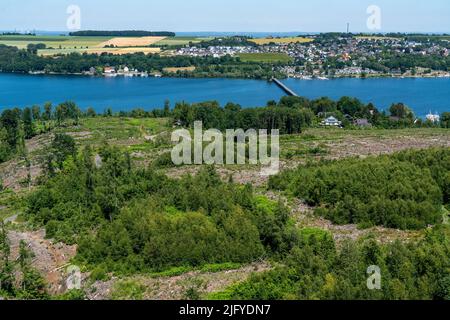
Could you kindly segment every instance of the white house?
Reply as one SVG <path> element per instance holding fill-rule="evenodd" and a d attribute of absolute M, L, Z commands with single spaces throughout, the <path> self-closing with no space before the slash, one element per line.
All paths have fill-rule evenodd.
<path fill-rule="evenodd" d="M 440 116 L 436 113 L 437 114 L 432 114 L 431 111 L 430 112 L 426 117 L 427 120 L 431 122 L 436 123 L 440 121 Z"/>
<path fill-rule="evenodd" d="M 323 121 L 322 122 L 321 124 L 325 126 L 334 126 L 336 127 L 341 126 L 342 122 L 336 119 L 336 118 L 332 116 L 330 117 L 329 117 Z"/>

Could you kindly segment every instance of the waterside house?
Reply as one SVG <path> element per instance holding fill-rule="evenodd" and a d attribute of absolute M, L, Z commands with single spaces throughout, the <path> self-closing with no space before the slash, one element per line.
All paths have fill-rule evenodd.
<path fill-rule="evenodd" d="M 436 123 L 440 121 L 440 116 L 436 113 L 437 114 L 432 114 L 431 111 L 430 112 L 426 117 L 427 120 L 433 123 Z"/>
<path fill-rule="evenodd" d="M 148 77 L 148 73 L 146 72 L 141 72 L 136 69 L 132 70 L 125 66 L 124 68 L 120 68 L 120 69 L 116 71 L 117 70 L 113 67 L 105 67 L 104 70 L 103 75 L 106 77 L 114 77 L 118 76 L 133 77 Z"/>
<path fill-rule="evenodd" d="M 331 126 L 338 127 L 342 125 L 342 122 L 336 119 L 336 118 L 332 116 L 327 118 L 321 123 L 324 126 Z"/>
<path fill-rule="evenodd" d="M 107 77 L 116 77 L 117 75 L 116 71 L 114 67 L 105 67 L 104 70 L 103 75 Z"/>
<path fill-rule="evenodd" d="M 148 73 L 146 72 L 141 72 L 136 69 L 132 70 L 130 70 L 126 65 L 123 69 L 119 69 L 116 73 L 120 76 L 131 77 L 148 77 Z"/>

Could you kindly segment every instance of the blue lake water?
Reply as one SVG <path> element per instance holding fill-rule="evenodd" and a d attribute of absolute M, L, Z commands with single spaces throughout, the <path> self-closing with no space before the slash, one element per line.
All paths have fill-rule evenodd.
<path fill-rule="evenodd" d="M 223 104 L 232 101 L 246 107 L 263 106 L 270 100 L 277 100 L 285 94 L 275 84 L 265 81 L 233 79 L 187 79 L 165 78 L 105 78 L 72 76 L 0 74 L 0 110 L 5 108 L 30 106 L 35 104 L 42 105 L 49 100 L 55 104 L 68 100 L 73 100 L 82 108 L 93 107 L 100 113 L 110 106 L 114 111 L 127 110 L 138 107 L 149 109 L 162 107 L 166 98 L 173 104 L 178 101 L 195 102 L 216 100 Z M 336 100 L 345 95 L 359 98 L 366 103 L 371 102 L 384 111 L 394 102 L 403 102 L 410 106 L 418 116 L 423 117 L 430 111 L 439 113 L 450 110 L 450 78 L 428 79 L 400 79 L 382 78 L 380 79 L 341 79 L 325 81 L 321 80 L 300 80 L 290 79 L 282 81 L 300 95 L 312 98 L 327 96 Z"/>
<path fill-rule="evenodd" d="M 441 113 L 446 111 L 450 111 L 450 78 L 374 78 L 372 79 L 339 79 L 326 81 L 320 80 L 303 81 L 292 79 L 285 80 L 285 83 L 294 91 L 309 98 L 318 98 L 322 96 L 327 96 L 336 100 L 343 96 L 347 96 L 356 97 L 366 103 L 371 102 L 381 110 L 388 110 L 392 103 L 402 102 L 411 107 L 417 116 L 424 118 L 431 111 Z"/>

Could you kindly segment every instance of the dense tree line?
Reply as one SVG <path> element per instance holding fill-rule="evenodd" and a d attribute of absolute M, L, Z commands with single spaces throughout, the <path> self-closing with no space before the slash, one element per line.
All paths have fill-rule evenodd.
<path fill-rule="evenodd" d="M 111 117 L 115 116 L 141 118 L 145 117 L 162 118 L 171 118 L 182 126 L 191 127 L 195 121 L 203 121 L 204 128 L 233 129 L 239 128 L 246 129 L 279 129 L 281 134 L 293 134 L 302 132 L 302 129 L 318 124 L 320 120 L 332 115 L 339 119 L 344 127 L 353 127 L 355 119 L 364 118 L 373 126 L 382 128 L 435 127 L 450 128 L 450 112 L 443 112 L 440 123 L 433 123 L 415 118 L 414 114 L 409 107 L 401 103 L 394 104 L 390 107 L 389 114 L 379 111 L 372 103 L 366 104 L 355 98 L 343 97 L 337 101 L 324 97 L 312 100 L 302 97 L 285 96 L 279 102 L 269 101 L 266 107 L 252 108 L 244 108 L 237 104 L 229 103 L 222 108 L 217 101 L 189 104 L 184 102 L 178 103 L 171 109 L 170 102 L 166 101 L 163 108 L 149 111 L 139 108 L 128 111 L 113 112 L 111 108 L 106 109 L 101 115 L 105 117 Z M 22 109 L 17 108 L 4 110 L 0 116 L 0 163 L 23 150 L 24 140 L 29 139 L 36 135 L 49 131 L 58 126 L 71 125 L 77 125 L 81 117 L 95 117 L 100 115 L 91 107 L 83 111 L 73 102 L 67 101 L 54 106 L 50 103 L 46 103 L 42 108 L 36 105 Z"/>
<path fill-rule="evenodd" d="M 95 30 L 97 31 L 89 30 L 84 31 L 69 32 L 69 36 L 81 36 L 86 37 L 90 36 L 94 37 L 98 36 L 105 37 L 143 37 L 148 36 L 169 37 L 173 37 L 176 35 L 174 32 L 162 31 L 143 31 L 137 30 L 115 31 L 105 31 Z"/>
<path fill-rule="evenodd" d="M 304 128 L 319 124 L 322 119 L 333 116 L 340 120 L 343 127 L 348 128 L 355 127 L 355 119 L 367 119 L 367 123 L 375 127 L 389 129 L 419 127 L 439 127 L 448 128 L 450 115 L 443 112 L 440 123 L 434 123 L 420 119 L 416 119 L 411 109 L 403 103 L 392 104 L 388 111 L 381 112 L 371 103 L 365 104 L 358 99 L 345 96 L 336 101 L 326 97 L 311 100 L 304 97 L 285 96 L 278 101 L 269 101 L 266 107 L 254 108 L 243 108 L 239 105 L 230 102 L 221 108 L 216 101 L 193 104 L 177 103 L 172 112 L 157 110 L 154 114 L 168 114 L 185 126 L 192 126 L 194 121 L 202 120 L 205 127 L 222 129 L 231 128 L 280 129 L 281 134 L 299 133 Z"/>
<path fill-rule="evenodd" d="M 401 70 L 402 73 L 417 68 L 428 68 L 433 70 L 450 71 L 450 57 L 444 57 L 439 55 L 399 54 L 391 54 L 385 53 L 382 60 L 371 58 L 369 58 L 360 65 L 364 68 L 368 68 L 377 71 L 386 72 L 390 70 Z"/>
<path fill-rule="evenodd" d="M 294 231 L 288 222 L 288 212 L 282 205 L 258 198 L 253 193 L 251 186 L 240 186 L 222 181 L 212 168 L 204 168 L 196 177 L 186 176 L 178 180 L 171 180 L 151 166 L 147 169 L 134 169 L 131 164 L 130 156 L 110 147 L 104 147 L 97 156 L 88 148 L 74 155 L 66 153 L 62 158 L 62 168 L 53 160 L 53 170 L 48 170 L 44 184 L 29 197 L 27 215 L 35 224 L 44 225 L 49 237 L 71 243 L 79 243 L 78 259 L 89 265 L 102 267 L 112 271 L 125 272 L 160 270 L 176 266 L 197 266 L 210 263 L 235 262 L 251 262 L 263 256 L 288 251 L 291 245 Z M 55 150 L 65 150 L 61 144 L 55 144 Z"/>
<path fill-rule="evenodd" d="M 4 162 L 12 157 L 25 151 L 25 139 L 29 139 L 35 136 L 49 131 L 59 126 L 70 125 L 77 125 L 80 118 L 83 114 L 74 102 L 67 101 L 53 107 L 51 103 L 46 103 L 42 111 L 40 106 L 27 107 L 23 109 L 16 108 L 4 110 L 0 115 L 0 163 Z"/>
<path fill-rule="evenodd" d="M 390 156 L 373 157 L 362 160 L 356 159 L 351 159 L 305 165 L 272 178 L 269 184 L 272 189 L 287 190 L 295 196 L 305 200 L 307 204 L 317 207 L 316 213 L 338 224 L 354 223 L 363 226 L 371 226 L 376 225 L 404 229 L 421 229 L 442 222 L 442 205 L 448 202 L 450 182 L 450 148 L 422 151 L 413 151 Z"/>
<path fill-rule="evenodd" d="M 293 248 L 283 260 L 281 266 L 261 274 L 252 275 L 248 280 L 233 286 L 225 291 L 211 296 L 216 299 L 271 300 L 293 299 L 310 300 L 450 300 L 450 230 L 448 226 L 442 226 L 427 233 L 424 239 L 410 243 L 397 242 L 381 245 L 373 238 L 369 237 L 358 241 L 346 240 L 337 248 L 330 234 L 320 230 L 304 230 L 301 244 Z M 369 266 L 376 266 L 380 268 L 380 288 L 371 290 L 367 286 L 369 275 L 367 271 Z"/>
<path fill-rule="evenodd" d="M 212 46 L 221 46 L 238 47 L 242 46 L 249 47 L 255 47 L 258 45 L 254 42 L 250 41 L 251 39 L 250 37 L 242 36 L 231 36 L 233 37 L 228 37 L 216 38 L 209 40 L 202 41 L 198 43 L 194 43 L 190 46 L 196 47 L 200 47 L 205 48 Z"/>
<path fill-rule="evenodd" d="M 240 105 L 229 103 L 221 108 L 217 102 L 205 102 L 194 104 L 180 103 L 176 104 L 172 114 L 174 120 L 180 121 L 182 126 L 192 127 L 195 121 L 202 121 L 205 128 L 215 128 L 222 130 L 238 128 L 246 129 L 279 129 L 281 134 L 289 134 L 300 133 L 302 129 L 311 125 L 315 115 L 308 109 L 302 108 L 290 108 L 282 105 L 256 108 L 243 109 Z"/>
<path fill-rule="evenodd" d="M 450 148 L 439 148 L 437 149 L 433 149 L 418 151 L 405 151 L 394 155 L 393 157 L 398 160 L 404 162 L 408 162 L 420 168 L 429 170 L 431 175 L 441 190 L 443 195 L 443 203 L 446 205 L 450 204 Z"/>

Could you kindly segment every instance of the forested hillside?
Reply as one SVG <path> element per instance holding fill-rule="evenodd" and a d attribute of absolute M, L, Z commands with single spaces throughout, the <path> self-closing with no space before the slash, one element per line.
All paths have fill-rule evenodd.
<path fill-rule="evenodd" d="M 46 183 L 29 197 L 27 217 L 36 224 L 45 226 L 48 237 L 66 242 L 79 244 L 78 259 L 90 265 L 102 265 L 110 271 L 128 272 L 147 271 L 158 271 L 177 266 L 197 266 L 210 263 L 239 262 L 250 262 L 268 254 L 280 253 L 290 248 L 294 230 L 288 227 L 288 211 L 281 205 L 269 210 L 259 206 L 251 186 L 241 186 L 222 182 L 212 169 L 206 169 L 194 177 L 186 176 L 179 180 L 172 180 L 158 173 L 155 168 L 141 169 L 132 168 L 129 155 L 120 153 L 117 149 L 107 147 L 100 150 L 101 165 L 89 148 L 74 155 L 68 155 L 63 162 L 51 161 Z M 61 171 L 55 172 L 61 163 Z"/>
<path fill-rule="evenodd" d="M 217 102 L 177 103 L 172 110 L 168 101 L 164 109 L 148 111 L 141 109 L 115 113 L 110 108 L 100 115 L 90 108 L 83 112 L 72 102 L 21 109 L 5 110 L 0 117 L 0 181 L 0 217 L 4 224 L 0 229 L 0 296 L 7 298 L 44 299 L 51 297 L 69 299 L 100 298 L 152 298 L 315 299 L 448 299 L 450 258 L 448 221 L 450 174 L 448 129 L 434 127 L 388 130 L 378 128 L 366 129 L 316 128 L 320 113 L 327 110 L 359 116 L 370 115 L 373 123 L 383 123 L 388 116 L 357 100 L 345 97 L 336 102 L 326 98 L 314 100 L 297 97 L 285 97 L 264 107 L 246 109 L 232 102 L 222 107 Z M 178 127 L 191 129 L 196 120 L 202 120 L 204 128 L 278 128 L 281 132 L 280 142 L 282 166 L 280 174 L 269 179 L 259 176 L 259 166 L 175 166 L 170 159 L 170 132 Z M 82 290 L 58 291 L 65 279 L 64 268 L 68 263 L 80 267 L 84 277 Z M 379 266 L 382 277 L 382 290 L 367 290 L 367 268 L 372 265 Z M 405 105 L 392 107 L 392 112 L 404 113 L 405 124 L 411 122 Z M 180 285 L 177 276 L 190 281 Z"/>
<path fill-rule="evenodd" d="M 446 300 L 450 299 L 450 230 L 447 225 L 428 232 L 425 238 L 417 243 L 404 244 L 397 242 L 386 245 L 381 245 L 373 238 L 368 238 L 358 242 L 346 241 L 338 250 L 329 234 L 319 230 L 311 230 L 305 232 L 301 245 L 295 248 L 282 260 L 283 266 L 262 274 L 255 275 L 245 282 L 231 287 L 223 292 L 211 295 L 210 299 L 279 300 L 283 299 L 318 300 L 379 300 Z M 368 290 L 367 285 L 368 275 L 366 271 L 369 266 L 379 266 L 381 271 L 381 290 Z"/>
<path fill-rule="evenodd" d="M 279 190 L 287 190 L 295 196 L 305 200 L 307 204 L 317 207 L 316 213 L 338 224 L 356 223 L 365 226 L 379 225 L 391 228 L 410 229 L 420 229 L 440 222 L 442 204 L 448 204 L 449 198 L 450 176 L 450 149 L 436 149 L 424 151 L 412 151 L 395 155 L 361 160 L 354 159 L 317 163 L 308 165 L 272 178 L 269 184 L 272 189 Z"/>
<path fill-rule="evenodd" d="M 82 31 L 78 31 L 69 33 L 70 36 L 81 36 L 88 37 L 101 36 L 124 37 L 138 37 L 153 36 L 172 37 L 176 36 L 174 32 L 162 31 L 147 31 L 135 30 L 115 31 L 87 30 Z"/>

